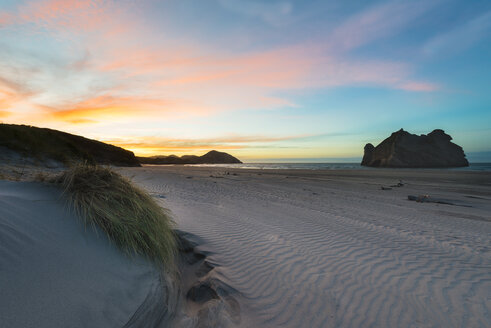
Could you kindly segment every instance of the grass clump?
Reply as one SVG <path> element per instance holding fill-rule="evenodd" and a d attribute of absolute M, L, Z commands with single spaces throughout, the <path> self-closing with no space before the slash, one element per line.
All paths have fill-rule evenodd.
<path fill-rule="evenodd" d="M 172 229 L 173 222 L 163 208 L 157 204 L 153 198 L 145 192 L 134 186 L 130 181 L 108 168 L 96 166 L 78 165 L 63 173 L 58 179 L 64 189 L 64 193 L 70 205 L 84 221 L 86 225 L 92 225 L 101 228 L 116 245 L 128 254 L 136 253 L 146 256 L 160 264 L 165 264 L 167 268 L 173 266 L 177 247 L 174 233 Z"/>

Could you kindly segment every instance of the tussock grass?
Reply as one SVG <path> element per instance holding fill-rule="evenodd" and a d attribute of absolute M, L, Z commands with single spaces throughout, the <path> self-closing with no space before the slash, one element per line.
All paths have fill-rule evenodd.
<path fill-rule="evenodd" d="M 136 253 L 146 256 L 160 264 L 165 264 L 166 268 L 174 267 L 174 258 L 176 254 L 176 239 L 172 229 L 173 223 L 166 211 L 160 206 L 155 201 L 151 196 L 133 185 L 130 181 L 108 168 L 104 167 L 85 165 L 77 165 L 64 173 L 56 180 L 64 187 L 64 194 L 70 205 L 84 221 L 86 225 L 94 225 L 102 229 L 115 244 L 128 254 Z"/>

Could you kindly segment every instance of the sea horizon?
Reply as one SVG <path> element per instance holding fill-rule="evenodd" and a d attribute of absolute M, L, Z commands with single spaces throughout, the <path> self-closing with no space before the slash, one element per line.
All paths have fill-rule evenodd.
<path fill-rule="evenodd" d="M 278 162 L 249 163 L 236 164 L 184 164 L 184 166 L 201 167 L 217 167 L 243 169 L 262 169 L 266 170 L 273 169 L 281 170 L 283 169 L 326 170 L 380 170 L 380 168 L 369 167 L 363 166 L 359 163 L 351 162 L 336 162 L 338 163 L 330 162 L 321 163 L 313 162 L 312 163 L 302 162 L 292 163 Z M 472 163 L 467 167 L 439 168 L 387 168 L 390 169 L 424 170 L 463 171 L 491 171 L 491 162 L 475 162 L 477 163 Z M 149 166 L 155 166 L 150 164 Z"/>

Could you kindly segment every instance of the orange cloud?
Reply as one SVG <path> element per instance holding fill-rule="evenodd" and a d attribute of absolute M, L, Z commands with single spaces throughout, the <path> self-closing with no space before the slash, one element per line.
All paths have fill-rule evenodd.
<path fill-rule="evenodd" d="M 12 106 L 19 98 L 20 97 L 16 94 L 7 90 L 1 90 L 0 88 L 0 110 L 4 109 L 8 109 L 12 107 Z"/>
<path fill-rule="evenodd" d="M 179 99 L 157 99 L 138 97 L 131 97 L 100 96 L 84 100 L 67 109 L 57 110 L 52 108 L 46 107 L 47 115 L 56 120 L 67 122 L 73 124 L 84 124 L 105 121 L 113 121 L 118 119 L 147 118 L 150 114 L 160 119 L 162 114 L 174 111 L 178 111 L 182 113 L 190 113 L 197 114 L 210 112 L 207 108 L 202 105 Z"/>
<path fill-rule="evenodd" d="M 8 111 L 0 110 L 0 118 L 3 118 L 11 115 L 12 113 Z"/>
<path fill-rule="evenodd" d="M 10 109 L 17 103 L 25 99 L 29 96 L 30 92 L 23 90 L 23 87 L 0 76 L 0 110 Z"/>
<path fill-rule="evenodd" d="M 98 96 L 100 97 L 90 98 L 80 102 L 71 108 L 55 111 L 51 113 L 54 119 L 75 123 L 73 122 L 80 122 L 93 121 L 99 119 L 110 118 L 114 118 L 122 116 L 129 116 L 132 114 L 137 114 L 138 109 L 148 109 L 154 106 L 163 106 L 167 105 L 165 102 L 156 100 L 150 100 L 125 97 L 118 98 L 110 96 Z"/>

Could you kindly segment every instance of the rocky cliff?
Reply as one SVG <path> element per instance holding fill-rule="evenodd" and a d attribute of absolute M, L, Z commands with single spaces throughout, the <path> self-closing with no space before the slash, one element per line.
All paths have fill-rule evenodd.
<path fill-rule="evenodd" d="M 375 167 L 423 168 L 452 167 L 464 167 L 469 165 L 462 148 L 451 142 L 452 138 L 442 130 L 437 129 L 426 135 L 415 135 L 401 129 L 390 136 L 375 147 L 369 143 L 364 148 L 364 156 L 361 165 Z"/>

